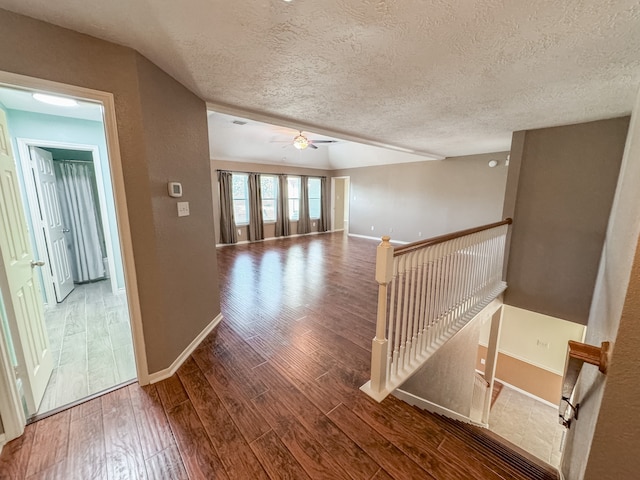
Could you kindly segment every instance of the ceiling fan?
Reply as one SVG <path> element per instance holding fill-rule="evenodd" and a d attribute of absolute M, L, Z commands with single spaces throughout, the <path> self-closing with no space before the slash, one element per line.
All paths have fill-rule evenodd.
<path fill-rule="evenodd" d="M 286 143 L 291 144 L 299 150 L 303 150 L 307 148 L 317 149 L 319 144 L 328 144 L 337 143 L 337 140 L 313 140 L 304 135 L 302 131 L 299 131 L 299 134 L 295 136 L 292 142 L 286 141 Z"/>

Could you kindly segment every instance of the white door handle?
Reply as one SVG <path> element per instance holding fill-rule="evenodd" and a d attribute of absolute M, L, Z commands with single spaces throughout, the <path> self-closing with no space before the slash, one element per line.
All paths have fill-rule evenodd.
<path fill-rule="evenodd" d="M 35 268 L 36 266 L 41 267 L 45 265 L 45 262 L 43 261 L 33 261 L 33 259 L 30 263 L 32 268 Z"/>

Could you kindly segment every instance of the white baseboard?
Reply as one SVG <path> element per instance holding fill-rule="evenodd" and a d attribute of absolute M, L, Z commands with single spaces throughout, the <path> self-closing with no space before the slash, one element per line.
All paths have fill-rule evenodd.
<path fill-rule="evenodd" d="M 381 237 L 376 237 L 357 234 L 349 233 L 348 234 L 349 237 L 353 237 L 367 239 L 379 241 L 381 241 Z M 410 243 L 411 242 L 401 241 L 400 241 L 392 239 L 391 238 L 390 243 L 396 244 L 403 245 Z"/>
<path fill-rule="evenodd" d="M 216 244 L 216 247 L 224 247 L 240 245 L 245 244 L 262 242 L 275 240 L 280 239 L 292 238 L 313 235 L 317 235 L 321 234 L 332 233 L 331 229 L 323 232 L 311 232 L 303 234 L 295 234 L 283 236 L 274 237 L 270 237 L 259 240 L 251 241 L 247 240 L 239 241 L 235 243 L 229 244 L 224 244 L 220 243 Z"/>
<path fill-rule="evenodd" d="M 397 389 L 392 392 L 393 395 L 409 404 L 428 411 L 434 413 L 466 423 L 485 428 L 489 428 L 487 424 L 476 422 L 470 418 L 424 399 L 405 391 Z"/>
<path fill-rule="evenodd" d="M 172 376 L 187 359 L 206 337 L 223 319 L 222 312 L 214 318 L 188 346 L 176 359 L 171 366 L 161 371 L 150 374 L 149 375 L 148 379 L 151 384 L 164 380 Z"/>

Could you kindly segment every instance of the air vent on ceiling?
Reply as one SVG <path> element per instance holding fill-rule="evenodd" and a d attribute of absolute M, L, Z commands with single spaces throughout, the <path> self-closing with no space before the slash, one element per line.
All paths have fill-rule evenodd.
<path fill-rule="evenodd" d="M 248 123 L 245 121 L 239 120 L 235 119 L 237 120 L 233 120 L 232 123 L 238 125 L 245 125 Z"/>

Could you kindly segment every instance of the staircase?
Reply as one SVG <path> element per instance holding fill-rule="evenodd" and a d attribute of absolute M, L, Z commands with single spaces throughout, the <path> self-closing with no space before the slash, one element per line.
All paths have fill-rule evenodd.
<path fill-rule="evenodd" d="M 488 466 L 506 478 L 521 480 L 559 480 L 558 472 L 554 468 L 490 431 L 486 429 L 438 415 L 426 412 L 414 407 L 423 414 L 435 417 L 442 428 L 452 435 L 466 444 L 470 445 L 488 461 Z"/>
<path fill-rule="evenodd" d="M 389 237 L 383 237 L 376 254 L 376 280 L 379 285 L 376 334 L 372 344 L 371 380 L 361 387 L 364 392 L 379 402 L 401 385 L 427 362 L 429 358 L 505 290 L 506 284 L 502 279 L 506 238 L 511 219 L 394 248 Z"/>

